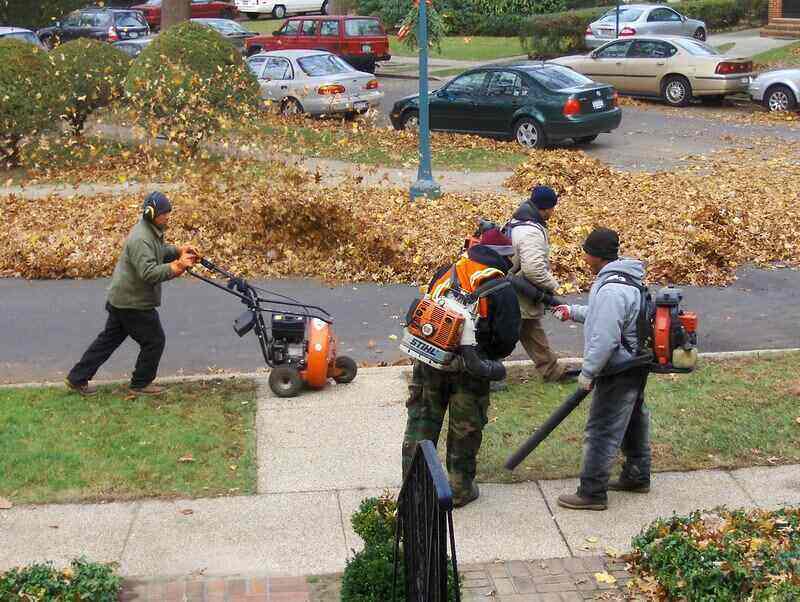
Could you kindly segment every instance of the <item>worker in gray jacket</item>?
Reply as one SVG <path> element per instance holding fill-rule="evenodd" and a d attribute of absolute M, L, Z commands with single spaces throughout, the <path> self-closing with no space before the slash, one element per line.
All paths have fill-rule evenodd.
<path fill-rule="evenodd" d="M 558 319 L 584 323 L 584 357 L 578 385 L 588 391 L 594 390 L 585 435 L 584 455 L 577 494 L 558 497 L 559 506 L 575 509 L 605 510 L 607 506 L 607 490 L 646 493 L 650 490 L 651 452 L 649 438 L 649 412 L 643 400 L 649 371 L 637 361 L 639 347 L 637 323 L 641 306 L 641 290 L 645 269 L 640 260 L 619 258 L 619 237 L 613 230 L 598 228 L 589 235 L 583 245 L 585 260 L 597 277 L 591 288 L 588 305 L 561 305 L 552 310 Z M 626 460 L 618 481 L 609 482 L 611 468 L 621 447 Z"/>

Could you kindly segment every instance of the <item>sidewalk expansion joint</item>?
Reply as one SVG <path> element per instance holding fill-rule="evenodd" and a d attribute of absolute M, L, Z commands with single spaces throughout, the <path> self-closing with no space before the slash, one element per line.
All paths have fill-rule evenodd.
<path fill-rule="evenodd" d="M 562 540 L 571 558 L 576 555 L 575 554 L 570 545 L 568 540 L 565 535 L 553 512 L 548 500 L 542 488 L 539 480 L 538 479 L 534 481 L 543 500 L 546 508 L 551 517 Z"/>
<path fill-rule="evenodd" d="M 348 558 L 350 551 L 348 548 L 346 529 L 344 521 L 344 514 L 341 501 L 340 491 L 338 489 L 336 492 L 336 497 L 340 523 L 345 551 L 345 557 Z"/>
<path fill-rule="evenodd" d="M 124 559 L 131 536 L 137 519 L 141 510 L 143 503 L 142 501 L 135 501 L 133 510 L 128 529 L 124 539 L 119 558 L 120 566 Z"/>
<path fill-rule="evenodd" d="M 755 507 L 759 507 L 760 505 L 749 492 L 739 480 L 737 479 L 732 470 L 725 470 L 725 471 L 736 485 L 739 488 Z"/>

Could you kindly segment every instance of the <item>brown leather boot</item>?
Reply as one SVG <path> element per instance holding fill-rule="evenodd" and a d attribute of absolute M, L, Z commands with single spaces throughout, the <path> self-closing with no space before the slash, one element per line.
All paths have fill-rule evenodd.
<path fill-rule="evenodd" d="M 470 489 L 466 494 L 458 496 L 454 494 L 453 501 L 453 505 L 456 509 L 464 506 L 474 501 L 479 497 L 480 493 L 477 484 L 473 483 Z"/>
<path fill-rule="evenodd" d="M 72 391 L 77 393 L 82 396 L 87 397 L 95 396 L 97 393 L 96 387 L 92 386 L 87 383 L 80 385 L 75 384 L 69 381 L 69 379 L 65 377 L 65 384 L 68 389 Z"/>
<path fill-rule="evenodd" d="M 592 510 L 601 511 L 607 509 L 607 503 L 582 497 L 577 494 L 564 494 L 559 496 L 557 501 L 558 505 L 566 508 L 578 510 Z"/>
<path fill-rule="evenodd" d="M 609 491 L 617 491 L 646 494 L 650 492 L 650 482 L 637 483 L 620 478 L 619 479 L 610 481 L 607 487 Z"/>
<path fill-rule="evenodd" d="M 165 390 L 163 387 L 158 386 L 151 383 L 143 387 L 139 388 L 129 387 L 130 391 L 135 395 L 157 396 L 163 394 Z"/>

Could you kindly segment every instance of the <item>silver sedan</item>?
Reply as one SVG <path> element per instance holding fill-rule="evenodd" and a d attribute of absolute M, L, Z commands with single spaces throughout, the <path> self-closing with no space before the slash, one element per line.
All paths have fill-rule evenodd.
<path fill-rule="evenodd" d="M 748 92 L 752 100 L 763 104 L 770 112 L 797 110 L 800 105 L 800 69 L 783 69 L 765 72 L 751 79 Z"/>
<path fill-rule="evenodd" d="M 274 102 L 283 115 L 306 113 L 311 115 L 336 114 L 352 115 L 366 112 L 371 108 L 379 106 L 384 94 L 375 75 L 358 71 L 342 59 L 328 52 L 309 50 L 285 50 L 255 54 L 247 60 L 248 66 L 258 78 L 263 99 Z"/>
<path fill-rule="evenodd" d="M 639 35 L 659 35 L 692 37 L 705 42 L 707 32 L 705 22 L 687 18 L 668 6 L 660 5 L 636 4 L 619 6 L 619 37 L 623 38 Z M 595 48 L 617 37 L 617 24 L 616 7 L 606 13 L 599 19 L 588 26 L 585 35 L 585 43 L 588 48 Z"/>

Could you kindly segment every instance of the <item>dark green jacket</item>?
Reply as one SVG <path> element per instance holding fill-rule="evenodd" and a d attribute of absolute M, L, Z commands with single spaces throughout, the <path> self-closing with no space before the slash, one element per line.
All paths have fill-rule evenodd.
<path fill-rule="evenodd" d="M 128 236 L 114 270 L 107 302 L 118 309 L 151 309 L 159 306 L 161 302 L 161 283 L 173 277 L 169 263 L 179 257 L 176 246 L 165 244 L 163 232 L 150 222 L 142 219 L 136 225 Z"/>

